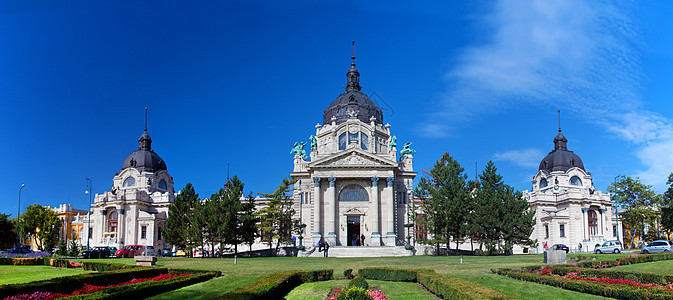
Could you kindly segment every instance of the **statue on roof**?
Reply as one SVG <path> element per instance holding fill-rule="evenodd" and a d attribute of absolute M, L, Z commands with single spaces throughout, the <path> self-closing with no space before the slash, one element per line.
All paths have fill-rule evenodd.
<path fill-rule="evenodd" d="M 318 146 L 317 143 L 317 138 L 313 135 L 312 134 L 309 138 L 309 139 L 311 143 L 311 151 L 317 151 Z"/>
<path fill-rule="evenodd" d="M 302 149 L 305 147 L 306 143 L 304 142 L 295 142 L 293 149 L 292 148 L 291 153 L 293 153 L 296 155 L 300 155 L 305 160 L 307 159 L 306 152 L 306 151 Z"/>
<path fill-rule="evenodd" d="M 406 142 L 408 143 L 405 143 L 402 150 L 400 150 L 400 161 L 404 160 L 404 159 L 407 154 L 412 155 L 416 153 L 416 151 L 410 148 L 411 142 Z"/>
<path fill-rule="evenodd" d="M 389 143 L 389 147 L 391 148 L 396 147 L 396 140 L 397 140 L 396 136 L 392 136 Z"/>

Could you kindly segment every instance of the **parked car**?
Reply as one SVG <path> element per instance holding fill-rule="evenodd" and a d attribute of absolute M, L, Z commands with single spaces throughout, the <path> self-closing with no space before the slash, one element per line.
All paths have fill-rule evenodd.
<path fill-rule="evenodd" d="M 553 246 L 552 244 L 551 250 L 564 250 L 567 254 L 569 251 L 569 247 L 563 244 L 554 244 Z"/>
<path fill-rule="evenodd" d="M 168 257 L 172 256 L 171 250 L 169 249 L 163 249 L 161 253 L 161 256 Z"/>
<path fill-rule="evenodd" d="M 597 244 L 594 250 L 595 254 L 606 253 L 620 253 L 623 249 L 621 242 L 619 241 L 613 240 L 615 241 L 607 241 L 605 242 L 601 245 Z"/>
<path fill-rule="evenodd" d="M 117 257 L 132 257 L 142 255 L 146 252 L 145 246 L 141 245 L 129 245 L 117 251 L 116 254 Z"/>
<path fill-rule="evenodd" d="M 154 246 L 145 246 L 146 250 L 146 255 L 151 256 L 157 255 L 156 254 L 156 252 Z"/>
<path fill-rule="evenodd" d="M 115 255 L 118 250 L 117 247 L 113 247 L 112 246 L 108 247 L 111 254 L 111 255 Z"/>
<path fill-rule="evenodd" d="M 6 254 L 25 254 L 32 253 L 33 251 L 27 247 L 21 246 L 17 247 L 14 247 L 7 251 L 4 251 L 1 253 Z"/>
<path fill-rule="evenodd" d="M 85 258 L 108 258 L 111 254 L 110 249 L 107 247 L 96 247 L 89 250 L 86 250 L 82 252 L 82 257 Z"/>
<path fill-rule="evenodd" d="M 654 253 L 667 252 L 671 252 L 672 250 L 670 241 L 666 240 L 657 240 L 648 244 L 641 249 L 641 253 L 645 254 Z"/>
<path fill-rule="evenodd" d="M 178 257 L 182 256 L 182 257 L 186 256 L 186 252 L 183 250 L 181 249 L 179 249 L 175 252 L 173 252 L 173 256 Z"/>

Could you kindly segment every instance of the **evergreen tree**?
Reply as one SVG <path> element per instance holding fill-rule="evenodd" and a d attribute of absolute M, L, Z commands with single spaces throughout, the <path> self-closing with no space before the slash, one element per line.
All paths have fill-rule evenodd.
<path fill-rule="evenodd" d="M 241 242 L 249 245 L 250 252 L 252 250 L 252 246 L 254 242 L 257 235 L 259 218 L 255 213 L 255 209 L 254 198 L 251 192 L 246 200 L 242 203 L 240 212 L 241 222 L 240 232 L 241 236 Z"/>
<path fill-rule="evenodd" d="M 531 210 L 527 201 L 520 192 L 505 184 L 502 195 L 503 213 L 503 217 L 502 221 L 503 227 L 502 233 L 503 249 L 506 254 L 511 253 L 514 245 L 526 245 L 535 247 L 537 244 L 537 240 L 531 240 L 530 237 L 534 229 L 535 223 L 535 211 Z"/>
<path fill-rule="evenodd" d="M 661 223 L 663 228 L 670 233 L 673 229 L 673 173 L 671 173 L 668 178 L 667 185 L 669 186 L 666 192 L 662 195 L 661 212 Z"/>
<path fill-rule="evenodd" d="M 200 204 L 196 193 L 190 182 L 185 187 L 177 196 L 169 208 L 169 213 L 163 233 L 164 238 L 168 243 L 176 246 L 182 249 L 185 249 L 188 243 L 189 237 L 189 229 L 192 225 L 191 219 L 194 217 L 196 207 Z"/>
<path fill-rule="evenodd" d="M 79 253 L 77 245 L 73 235 L 73 239 L 70 242 L 70 244 L 68 248 L 67 256 L 76 257 L 77 257 Z"/>
<path fill-rule="evenodd" d="M 626 227 L 631 228 L 631 247 L 634 248 L 634 238 L 637 233 L 640 237 L 641 241 L 644 240 L 644 231 L 646 223 L 653 223 L 657 217 L 656 209 L 660 201 L 659 196 L 652 190 L 651 185 L 644 185 L 637 176 L 635 179 L 625 176 L 621 176 L 619 180 L 613 183 L 608 187 L 608 191 L 612 194 L 612 198 L 618 208 L 624 210 L 620 215 L 620 219 Z"/>
<path fill-rule="evenodd" d="M 54 238 L 56 233 L 61 228 L 61 223 L 56 212 L 50 208 L 35 203 L 34 205 L 27 207 L 25 212 L 21 216 L 20 228 L 25 237 L 31 237 L 34 241 L 39 250 L 44 251 L 47 246 L 50 250 L 55 241 Z"/>
<path fill-rule="evenodd" d="M 297 180 L 283 179 L 282 183 L 272 194 L 260 194 L 269 198 L 268 205 L 257 213 L 260 219 L 260 230 L 264 241 L 269 244 L 269 248 L 272 248 L 273 239 L 276 239 L 276 253 L 282 242 L 289 243 L 292 237 L 292 232 L 298 223 L 298 220 L 293 219 L 295 212 L 292 206 L 292 197 L 288 195 L 291 190 L 290 186 L 294 184 Z"/>
<path fill-rule="evenodd" d="M 225 185 L 225 187 L 219 190 L 218 194 L 214 194 L 210 200 L 218 200 L 216 208 L 217 218 L 210 218 L 212 222 L 217 222 L 217 224 L 208 224 L 219 231 L 219 238 L 222 245 L 226 244 L 234 246 L 235 253 L 239 252 L 237 246 L 242 242 L 242 233 L 241 229 L 242 217 L 240 213 L 242 209 L 243 203 L 241 203 L 240 198 L 243 192 L 244 186 L 243 182 L 239 180 L 237 176 L 233 176 Z"/>
<path fill-rule="evenodd" d="M 423 200 L 424 210 L 427 214 L 427 221 L 433 233 L 437 235 L 435 243 L 438 246 L 440 242 L 446 241 L 447 246 L 450 250 L 450 238 L 456 243 L 456 249 L 467 231 L 466 222 L 469 211 L 468 201 L 467 176 L 464 172 L 464 168 L 446 152 L 434 166 L 427 174 L 431 176 L 431 179 L 421 178 L 419 182 L 416 194 Z"/>
<path fill-rule="evenodd" d="M 58 244 L 58 246 L 57 250 L 55 254 L 57 255 L 64 256 L 67 254 L 67 244 L 65 239 L 61 239 Z"/>
<path fill-rule="evenodd" d="M 16 229 L 16 220 L 11 220 L 8 214 L 0 213 L 0 249 L 9 249 L 12 245 L 16 243 L 16 236 L 17 238 Z"/>

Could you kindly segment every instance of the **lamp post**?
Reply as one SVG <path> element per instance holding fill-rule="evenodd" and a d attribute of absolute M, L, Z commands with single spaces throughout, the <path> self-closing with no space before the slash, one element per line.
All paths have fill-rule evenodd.
<path fill-rule="evenodd" d="M 617 239 L 620 243 L 619 228 L 619 213 L 618 208 L 615 200 L 615 207 L 616 223 L 617 221 L 616 228 L 616 233 Z M 617 178 L 621 177 L 621 173 L 620 175 L 618 175 L 614 178 L 615 194 L 618 190 L 621 191 L 621 189 L 619 188 L 617 188 Z"/>
<path fill-rule="evenodd" d="M 409 197 L 407 198 L 409 201 L 407 213 L 407 224 L 404 224 L 404 227 L 408 228 L 407 229 L 406 243 L 405 248 L 407 250 L 413 250 L 414 247 L 411 245 L 410 240 L 411 239 L 410 230 L 414 225 L 411 221 L 411 217 L 409 209 L 414 206 L 409 205 L 412 203 L 411 199 L 411 194 L 412 196 L 411 190 L 407 191 Z"/>
<path fill-rule="evenodd" d="M 85 190 L 85 194 L 88 194 L 89 196 L 88 218 L 87 233 L 87 250 L 90 250 L 90 235 L 91 229 L 90 231 L 91 206 L 92 192 L 91 194 L 92 184 L 92 180 L 87 177 L 84 178 L 88 181 L 87 182 L 88 190 Z"/>
<path fill-rule="evenodd" d="M 21 246 L 20 237 L 19 221 L 20 213 L 20 204 L 21 192 L 22 190 L 25 186 L 25 184 L 22 184 L 19 191 L 18 202 L 17 224 L 17 229 L 16 227 L 17 233 L 17 247 Z"/>
<path fill-rule="evenodd" d="M 305 248 L 302 243 L 303 237 L 303 231 L 306 226 L 306 224 L 300 224 L 298 225 L 299 231 L 300 229 L 298 240 L 299 238 L 299 246 L 297 246 L 297 249 L 301 251 L 305 250 Z"/>

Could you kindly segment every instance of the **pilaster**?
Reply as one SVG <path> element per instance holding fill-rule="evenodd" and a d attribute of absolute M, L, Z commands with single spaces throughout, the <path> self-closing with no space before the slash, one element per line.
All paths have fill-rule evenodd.
<path fill-rule="evenodd" d="M 386 228 L 387 232 L 386 234 L 385 241 L 386 246 L 395 246 L 395 241 L 396 237 L 394 231 L 394 196 L 393 191 L 394 177 L 386 177 L 387 184 L 384 190 L 384 195 L 387 205 L 386 209 L 387 215 L 387 224 Z"/>
<path fill-rule="evenodd" d="M 588 239 L 587 233 L 588 233 L 588 219 L 587 213 L 589 209 L 587 208 L 582 208 L 581 211 L 582 211 L 583 229 L 583 236 L 585 241 L 589 240 Z"/>
<path fill-rule="evenodd" d="M 327 235 L 327 240 L 330 245 L 335 246 L 337 245 L 337 236 L 335 230 L 336 224 L 335 220 L 336 212 L 336 202 L 335 187 L 336 177 L 328 177 L 329 186 L 328 186 L 325 197 L 326 203 L 326 207 L 327 219 L 325 224 Z"/>
<path fill-rule="evenodd" d="M 321 238 L 321 230 L 320 232 L 322 209 L 322 204 L 320 190 L 320 185 L 321 177 L 313 177 L 314 187 L 314 219 L 312 239 L 313 244 L 316 245 Z"/>
<path fill-rule="evenodd" d="M 381 237 L 379 224 L 380 208 L 380 196 L 378 186 L 379 177 L 371 177 L 372 186 L 371 189 L 372 198 L 372 203 L 373 209 L 371 209 L 371 222 L 372 226 L 371 241 L 372 246 L 381 246 Z"/>

